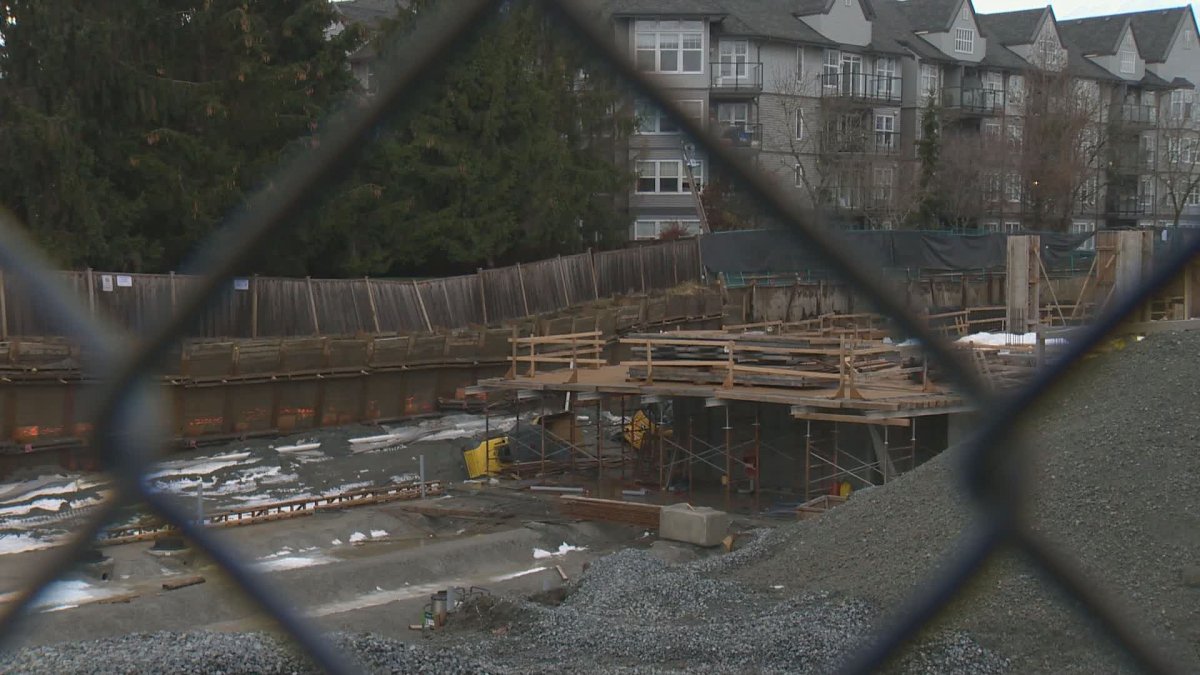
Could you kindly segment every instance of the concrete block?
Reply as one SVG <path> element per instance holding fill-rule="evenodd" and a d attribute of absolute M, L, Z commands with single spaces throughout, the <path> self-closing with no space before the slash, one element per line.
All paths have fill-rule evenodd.
<path fill-rule="evenodd" d="M 679 504 L 665 507 L 661 510 L 659 530 L 659 538 L 706 547 L 718 546 L 726 535 L 731 524 L 731 518 L 727 513 L 707 507 L 693 507 L 687 504 Z"/>

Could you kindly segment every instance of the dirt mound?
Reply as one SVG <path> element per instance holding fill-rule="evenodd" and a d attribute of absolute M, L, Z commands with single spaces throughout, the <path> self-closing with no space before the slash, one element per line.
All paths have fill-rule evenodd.
<path fill-rule="evenodd" d="M 1031 514 L 1039 530 L 1087 571 L 1091 580 L 1117 597 L 1148 633 L 1174 648 L 1185 672 L 1200 672 L 1200 590 L 1189 578 L 1200 559 L 1200 430 L 1197 422 L 1200 333 L 1157 334 L 1120 351 L 1090 359 L 1023 423 L 1020 434 L 1033 457 Z M 820 518 L 776 531 L 765 547 L 769 552 L 740 566 L 733 574 L 750 583 L 787 586 L 797 592 L 834 591 L 892 608 L 919 588 L 971 524 L 972 510 L 961 495 L 956 452 L 949 452 L 887 486 L 868 491 Z M 1033 567 L 1010 555 L 995 559 L 937 628 L 965 630 L 986 647 L 1010 658 L 1015 672 L 1111 672 L 1132 667 Z"/>

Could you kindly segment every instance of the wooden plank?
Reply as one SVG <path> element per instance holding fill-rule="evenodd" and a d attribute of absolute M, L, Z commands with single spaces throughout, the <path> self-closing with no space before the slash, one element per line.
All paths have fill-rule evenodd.
<path fill-rule="evenodd" d="M 197 575 L 175 579 L 170 579 L 162 583 L 162 588 L 169 591 L 206 583 L 205 577 Z"/>
<path fill-rule="evenodd" d="M 871 418 L 860 415 L 848 415 L 829 413 L 795 411 L 791 413 L 794 419 L 848 423 L 883 426 L 907 427 L 911 426 L 911 420 L 904 418 Z"/>
<path fill-rule="evenodd" d="M 509 338 L 509 342 L 515 342 L 518 344 L 546 344 L 565 341 L 569 345 L 571 339 L 599 337 L 604 337 L 603 331 L 594 331 L 585 332 L 540 336 Z"/>

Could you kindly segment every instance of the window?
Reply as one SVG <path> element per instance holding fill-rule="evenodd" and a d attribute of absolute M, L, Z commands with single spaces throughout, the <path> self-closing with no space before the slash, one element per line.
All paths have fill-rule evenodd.
<path fill-rule="evenodd" d="M 1143 208 L 1149 208 L 1153 199 L 1153 185 L 1152 178 L 1148 177 L 1142 177 L 1140 182 L 1138 195 L 1139 205 Z"/>
<path fill-rule="evenodd" d="M 750 125 L 750 106 L 746 103 L 724 103 L 717 106 L 717 118 L 720 124 L 722 137 L 733 141 L 735 145 L 744 146 L 751 146 L 755 140 Z"/>
<path fill-rule="evenodd" d="M 961 53 L 972 54 L 974 49 L 975 30 L 967 28 L 955 28 L 955 37 L 954 52 Z"/>
<path fill-rule="evenodd" d="M 896 76 L 897 69 L 896 64 L 896 59 L 892 57 L 877 57 L 876 62 L 876 95 L 881 98 L 888 99 L 899 98 L 900 90 L 899 80 Z"/>
<path fill-rule="evenodd" d="M 1008 131 L 1008 142 L 1011 147 L 1016 148 L 1020 148 L 1023 141 L 1023 125 L 1021 119 L 1011 119 L 1007 127 Z"/>
<path fill-rule="evenodd" d="M 966 21 L 970 21 L 970 11 L 968 3 L 964 2 L 960 13 L 962 20 Z"/>
<path fill-rule="evenodd" d="M 662 193 L 667 194 L 691 193 L 692 186 L 688 177 L 688 171 L 680 160 L 644 160 L 636 162 L 637 183 L 636 192 L 646 194 Z M 698 161 L 691 168 L 691 173 L 695 178 L 698 189 L 703 185 L 703 163 Z"/>
<path fill-rule="evenodd" d="M 1038 38 L 1035 47 L 1035 54 L 1039 64 L 1049 69 L 1058 70 L 1062 67 L 1062 50 L 1055 36 L 1048 30 Z"/>
<path fill-rule="evenodd" d="M 877 149 L 882 149 L 891 150 L 895 148 L 895 123 L 896 119 L 894 115 L 876 115 L 875 120 L 875 144 Z"/>
<path fill-rule="evenodd" d="M 1075 234 L 1089 234 L 1094 233 L 1096 229 L 1096 225 L 1094 221 L 1076 220 L 1071 222 L 1070 233 Z M 1081 250 L 1094 250 L 1095 246 L 1095 237 L 1091 237 L 1082 243 L 1077 247 Z"/>
<path fill-rule="evenodd" d="M 822 73 L 821 77 L 823 86 L 833 88 L 837 86 L 840 63 L 840 54 L 838 50 L 830 49 L 825 49 L 823 55 Z"/>
<path fill-rule="evenodd" d="M 795 114 L 794 137 L 795 139 L 800 140 L 804 139 L 805 135 L 805 127 L 804 112 L 801 110 L 797 110 Z"/>
<path fill-rule="evenodd" d="M 1098 187 L 1098 181 L 1097 177 L 1093 176 L 1086 179 L 1081 183 L 1079 193 L 1079 205 L 1082 207 L 1094 207 L 1097 201 Z"/>
<path fill-rule="evenodd" d="M 804 76 L 804 47 L 798 47 L 796 51 L 796 78 L 797 82 L 803 82 Z"/>
<path fill-rule="evenodd" d="M 1120 72 L 1123 74 L 1134 74 L 1136 71 L 1136 53 L 1132 48 L 1122 47 L 1120 50 Z"/>
<path fill-rule="evenodd" d="M 804 187 L 804 174 L 802 165 L 798 162 L 795 166 L 795 187 Z"/>
<path fill-rule="evenodd" d="M 985 138 L 989 140 L 998 140 L 1001 136 L 1002 127 L 1000 121 L 997 119 L 986 119 L 984 122 L 984 130 Z"/>
<path fill-rule="evenodd" d="M 1200 206 L 1200 187 L 1193 187 L 1188 193 L 1185 200 L 1185 204 L 1188 206 Z"/>
<path fill-rule="evenodd" d="M 842 93 L 848 95 L 859 95 L 866 92 L 862 55 L 842 53 L 840 65 L 840 88 Z"/>
<path fill-rule="evenodd" d="M 927 64 L 922 64 L 920 68 L 921 88 L 921 98 L 924 99 L 937 96 L 940 88 L 940 70 L 937 65 Z"/>
<path fill-rule="evenodd" d="M 635 222 L 634 231 L 634 240 L 641 240 L 657 239 L 666 231 L 676 228 L 681 228 L 689 235 L 700 234 L 700 220 L 686 219 L 639 219 Z"/>
<path fill-rule="evenodd" d="M 1008 202 L 1017 203 L 1021 202 L 1023 190 L 1019 173 L 1011 172 L 1007 175 L 1006 184 L 1006 198 Z"/>
<path fill-rule="evenodd" d="M 1009 234 L 1014 234 L 1020 231 L 1021 225 L 1019 221 L 1004 221 L 1002 228 L 1002 232 Z"/>
<path fill-rule="evenodd" d="M 881 207 L 891 204 L 894 182 L 894 169 L 891 167 L 876 167 L 874 170 L 873 195 L 876 206 Z"/>
<path fill-rule="evenodd" d="M 638 70 L 646 72 L 677 73 L 703 73 L 703 22 L 656 21 L 639 21 L 636 25 L 636 63 Z"/>
<path fill-rule="evenodd" d="M 985 200 L 989 202 L 1000 202 L 1002 194 L 1002 178 L 1000 173 L 993 171 L 985 174 Z"/>
<path fill-rule="evenodd" d="M 1181 139 L 1176 138 L 1168 139 L 1168 149 L 1167 156 L 1169 164 L 1178 164 L 1181 160 Z"/>
<path fill-rule="evenodd" d="M 1010 105 L 1018 105 L 1022 102 L 1023 98 L 1024 85 L 1023 76 L 1017 75 L 1010 75 L 1008 79 L 1008 89 L 1007 100 Z"/>
<path fill-rule="evenodd" d="M 720 78 L 725 79 L 731 79 L 742 80 L 748 77 L 749 43 L 743 39 L 736 41 L 722 41 L 719 46 Z"/>
<path fill-rule="evenodd" d="M 1171 118 L 1178 121 L 1191 118 L 1191 112 L 1194 96 L 1194 92 L 1190 90 L 1175 90 L 1170 93 L 1169 108 Z"/>
<path fill-rule="evenodd" d="M 636 132 L 643 135 L 656 134 L 668 134 L 679 133 L 681 130 L 678 124 L 666 113 L 647 101 L 639 99 L 635 102 L 635 121 L 637 125 Z M 699 121 L 703 119 L 703 100 L 686 100 L 676 102 L 685 112 L 689 118 Z"/>

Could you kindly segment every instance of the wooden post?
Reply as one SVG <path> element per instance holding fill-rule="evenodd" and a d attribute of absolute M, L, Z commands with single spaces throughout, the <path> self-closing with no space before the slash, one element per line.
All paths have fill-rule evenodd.
<path fill-rule="evenodd" d="M 529 308 L 521 264 L 517 262 L 516 266 L 524 312 L 526 317 L 531 316 Z"/>
<path fill-rule="evenodd" d="M 86 269 L 89 307 L 90 316 L 95 317 L 96 311 L 95 288 L 93 271 L 90 267 Z"/>
<path fill-rule="evenodd" d="M 420 291 L 420 286 L 416 281 L 412 281 L 413 287 L 416 293 L 420 309 L 428 332 L 432 333 L 433 329 Z"/>
<path fill-rule="evenodd" d="M 726 470 L 724 478 L 724 506 L 726 511 L 730 509 L 731 499 L 732 471 L 731 433 L 732 429 L 730 419 L 730 404 L 726 402 L 725 409 L 725 442 Z"/>
<path fill-rule="evenodd" d="M 811 473 L 811 421 L 806 419 L 805 452 L 804 479 L 804 501 L 807 502 L 811 499 L 810 493 Z"/>
<path fill-rule="evenodd" d="M 688 423 L 688 437 L 687 442 L 688 464 L 688 503 L 692 502 L 694 493 L 693 482 L 694 449 L 693 442 L 693 419 L 689 410 Z"/>
<path fill-rule="evenodd" d="M 588 248 L 588 258 L 591 269 L 591 274 L 593 282 L 594 294 L 594 299 L 597 300 L 600 298 L 598 283 L 598 275 L 595 263 L 595 255 L 592 249 Z"/>
<path fill-rule="evenodd" d="M 677 245 L 674 243 L 670 244 L 670 245 L 674 285 L 679 286 L 678 264 L 677 257 Z"/>
<path fill-rule="evenodd" d="M 642 291 L 644 295 L 647 291 L 643 248 L 639 247 L 637 250 L 638 254 L 639 269 Z"/>
<path fill-rule="evenodd" d="M 485 326 L 489 324 L 487 309 L 486 289 L 483 272 L 483 268 L 477 268 L 477 276 L 479 288 L 482 316 L 483 323 Z"/>
<path fill-rule="evenodd" d="M 364 282 L 366 287 L 373 326 L 376 334 L 382 333 L 377 308 L 377 306 L 373 291 L 373 286 L 369 277 L 365 275 Z"/>
<path fill-rule="evenodd" d="M 596 409 L 596 449 L 597 471 L 597 494 L 602 497 L 603 481 L 603 465 L 602 461 L 603 445 L 603 436 L 601 418 L 603 396 L 597 398 Z"/>
<path fill-rule="evenodd" d="M 9 334 L 8 327 L 8 322 L 6 300 L 6 292 L 4 272 L 0 269 L 0 338 L 7 339 Z"/>
<path fill-rule="evenodd" d="M 565 307 L 570 307 L 572 303 L 565 277 L 565 271 L 561 256 L 556 256 L 556 263 L 559 273 L 561 287 L 565 301 Z"/>
<path fill-rule="evenodd" d="M 174 317 L 177 311 L 176 277 L 175 272 L 171 271 L 169 274 L 169 284 L 171 308 L 171 316 Z"/>
<path fill-rule="evenodd" d="M 1036 235 L 1008 236 L 1007 245 L 1006 309 L 1007 332 L 1024 334 L 1038 323 L 1040 312 L 1039 291 L 1040 273 L 1039 275 L 1040 237 Z"/>
<path fill-rule="evenodd" d="M 258 287 L 258 275 L 253 275 L 251 282 L 251 338 L 258 338 L 258 306 L 259 302 Z"/>
<path fill-rule="evenodd" d="M 313 289 L 311 277 L 306 276 L 306 282 L 308 298 L 309 302 L 310 314 L 314 335 L 320 336 L 320 328 L 315 303 L 315 297 Z"/>

